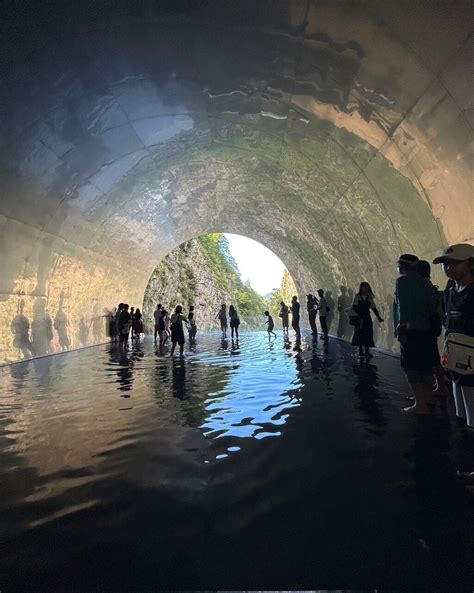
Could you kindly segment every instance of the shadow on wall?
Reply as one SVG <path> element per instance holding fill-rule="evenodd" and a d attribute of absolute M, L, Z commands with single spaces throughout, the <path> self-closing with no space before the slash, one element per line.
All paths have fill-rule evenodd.
<path fill-rule="evenodd" d="M 0 364 L 37 357 L 69 350 L 107 341 L 111 337 L 110 330 L 114 313 L 105 308 L 102 312 L 98 303 L 94 305 L 90 315 L 82 316 L 76 319 L 72 318 L 67 310 L 64 290 L 62 291 L 57 305 L 50 303 L 51 313 L 48 307 L 48 300 L 44 297 L 33 297 L 23 296 L 19 299 L 16 313 L 11 321 L 6 323 L 4 328 L 0 353 Z"/>
<path fill-rule="evenodd" d="M 10 333 L 4 338 L 0 355 L 0 364 L 37 357 L 102 343 L 115 337 L 115 309 L 104 308 L 101 312 L 99 303 L 93 305 L 90 315 L 84 315 L 74 319 L 69 316 L 65 303 L 65 294 L 62 290 L 56 307 L 51 303 L 52 314 L 48 307 L 48 300 L 44 297 L 19 297 L 17 311 L 9 325 Z M 351 342 L 354 327 L 349 324 L 349 313 L 354 297 L 354 290 L 341 285 L 339 294 L 335 301 L 331 291 L 326 292 L 326 298 L 330 311 L 327 322 L 329 331 L 337 337 Z M 377 303 L 382 316 L 385 320 L 383 324 L 374 323 L 374 339 L 377 346 L 395 352 L 397 344 L 393 335 L 393 313 L 392 309 L 393 295 L 389 292 L 384 299 L 379 299 Z"/>

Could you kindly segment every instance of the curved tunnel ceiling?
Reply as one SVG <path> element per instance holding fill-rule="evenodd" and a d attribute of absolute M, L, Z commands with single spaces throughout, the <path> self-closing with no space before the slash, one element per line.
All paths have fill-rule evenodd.
<path fill-rule="evenodd" d="M 393 264 L 400 252 L 408 250 L 428 259 L 448 242 L 473 241 L 474 225 L 471 179 L 473 96 L 469 77 L 473 45 L 469 2 L 344 2 L 265 0 L 258 2 L 197 2 L 141 3 L 137 6 L 77 5 L 26 9 L 4 24 L 2 97 L 0 239 L 1 277 L 0 294 L 0 362 L 24 357 L 10 320 L 21 314 L 39 328 L 47 310 L 54 320 L 59 312 L 66 318 L 69 343 L 60 347 L 74 347 L 79 321 L 98 326 L 90 341 L 103 339 L 100 315 L 119 300 L 140 303 L 151 272 L 160 259 L 181 242 L 209 232 L 235 232 L 266 244 L 286 263 L 301 293 L 319 286 L 356 285 L 362 278 L 371 281 L 380 296 L 392 292 Z"/>

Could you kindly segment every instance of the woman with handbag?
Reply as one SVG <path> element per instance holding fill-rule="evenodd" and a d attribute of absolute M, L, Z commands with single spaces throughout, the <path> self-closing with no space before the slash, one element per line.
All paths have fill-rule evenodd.
<path fill-rule="evenodd" d="M 454 281 L 454 285 L 445 291 L 445 327 L 446 331 L 442 359 L 442 364 L 448 372 L 451 379 L 457 416 L 464 419 L 470 428 L 474 428 L 474 246 L 467 244 L 456 244 L 445 249 L 442 255 L 434 259 L 433 264 L 441 263 L 445 274 L 450 280 Z"/>
<path fill-rule="evenodd" d="M 372 357 L 369 349 L 375 346 L 373 336 L 373 325 L 371 315 L 371 309 L 374 313 L 380 323 L 384 321 L 380 315 L 375 305 L 373 292 L 368 282 L 362 282 L 359 287 L 359 291 L 355 294 L 350 315 L 350 324 L 354 326 L 354 333 L 351 344 L 359 347 L 359 358 L 365 357 L 368 359 Z"/>

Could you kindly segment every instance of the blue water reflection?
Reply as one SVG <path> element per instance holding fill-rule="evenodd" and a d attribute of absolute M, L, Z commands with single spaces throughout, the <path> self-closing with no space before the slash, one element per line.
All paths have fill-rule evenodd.
<path fill-rule="evenodd" d="M 296 395 L 301 383 L 292 353 L 288 354 L 281 339 L 269 344 L 266 333 L 254 332 L 243 337 L 238 345 L 234 344 L 230 353 L 234 355 L 242 349 L 246 354 L 237 360 L 231 357 L 216 359 L 209 355 L 203 356 L 202 361 L 206 365 L 218 364 L 226 369 L 226 379 L 220 390 L 208 393 L 205 408 L 207 413 L 205 420 L 201 426 L 206 437 L 219 438 L 223 437 L 252 438 L 261 439 L 282 434 L 279 427 L 285 423 L 289 409 L 300 406 Z M 221 454 L 216 458 L 224 458 Z"/>

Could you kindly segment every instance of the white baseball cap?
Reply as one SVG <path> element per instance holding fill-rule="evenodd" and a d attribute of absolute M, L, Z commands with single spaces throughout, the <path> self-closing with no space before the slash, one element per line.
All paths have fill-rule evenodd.
<path fill-rule="evenodd" d="M 456 261 L 464 261 L 474 257 L 474 246 L 466 243 L 461 244 L 456 244 L 448 247 L 444 250 L 442 255 L 438 257 L 433 260 L 433 264 L 444 263 L 451 260 Z"/>

